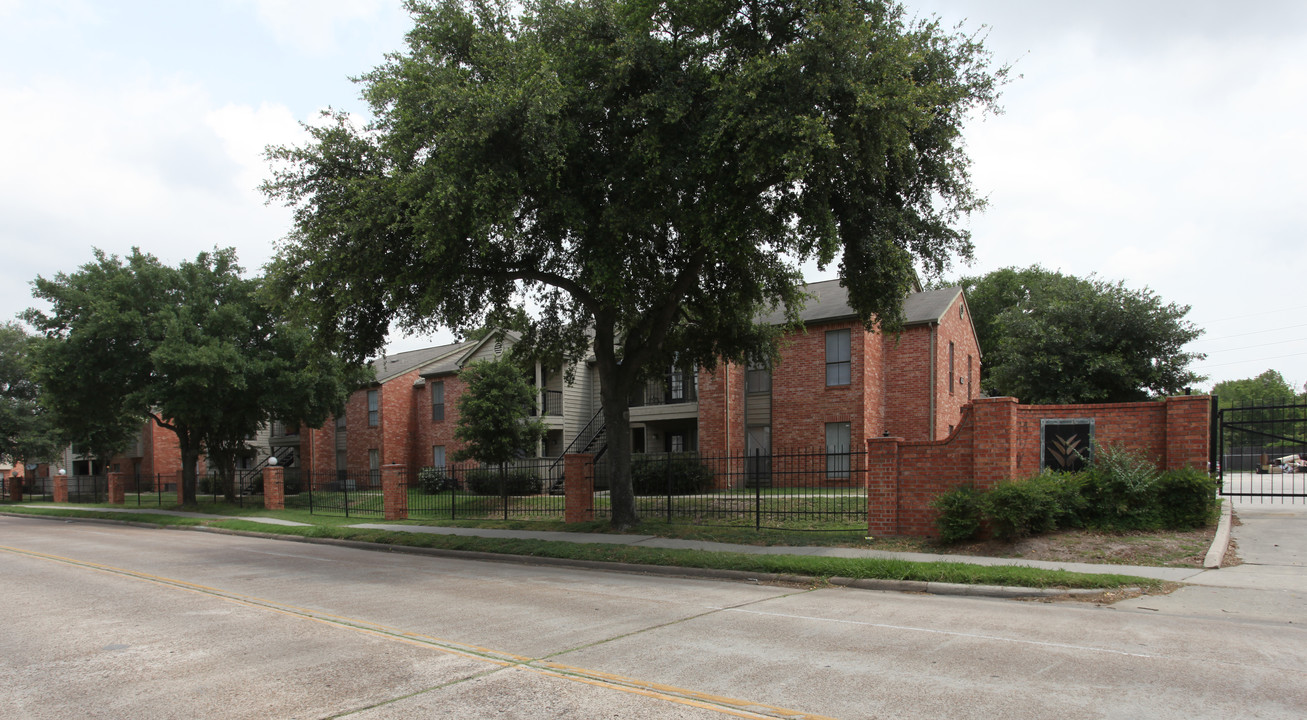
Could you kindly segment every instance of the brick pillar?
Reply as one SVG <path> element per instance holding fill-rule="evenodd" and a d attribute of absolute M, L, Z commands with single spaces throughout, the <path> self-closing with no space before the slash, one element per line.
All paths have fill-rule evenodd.
<path fill-rule="evenodd" d="M 119 472 L 109 472 L 107 481 L 108 503 L 120 505 L 125 504 L 125 478 L 123 473 Z"/>
<path fill-rule="evenodd" d="M 1207 467 L 1209 457 L 1211 400 L 1209 395 L 1169 397 L 1165 399 L 1166 413 L 1166 456 L 1164 460 L 1166 469 L 1178 469 L 1188 467 L 1203 469 Z"/>
<path fill-rule="evenodd" d="M 69 479 L 66 474 L 56 474 L 53 478 L 53 502 L 58 503 L 68 503 L 69 487 L 68 483 Z"/>
<path fill-rule="evenodd" d="M 23 498 L 22 488 L 23 488 L 24 476 L 14 476 L 12 472 L 7 482 L 11 501 L 16 502 L 21 502 Z"/>
<path fill-rule="evenodd" d="M 1002 480 L 1012 479 L 1017 476 L 1017 459 L 1016 426 L 1018 404 L 1016 398 L 1002 397 L 998 398 L 981 398 L 973 401 L 974 424 L 972 478 L 977 489 L 985 490 Z"/>
<path fill-rule="evenodd" d="M 880 437 L 867 439 L 867 464 L 866 481 L 868 524 L 868 534 L 873 537 L 879 535 L 897 535 L 899 531 L 898 515 L 899 505 L 899 450 L 904 438 L 896 437 Z"/>
<path fill-rule="evenodd" d="M 272 510 L 284 510 L 284 468 L 279 466 L 268 466 L 263 471 L 265 508 Z"/>
<path fill-rule="evenodd" d="M 402 520 L 408 518 L 408 485 L 406 481 L 406 466 L 399 464 L 389 464 L 381 467 L 380 474 L 383 493 L 384 515 L 385 520 Z"/>
<path fill-rule="evenodd" d="M 564 482 L 565 502 L 565 523 L 587 522 L 594 519 L 594 499 L 593 454 L 570 454 L 565 456 Z"/>

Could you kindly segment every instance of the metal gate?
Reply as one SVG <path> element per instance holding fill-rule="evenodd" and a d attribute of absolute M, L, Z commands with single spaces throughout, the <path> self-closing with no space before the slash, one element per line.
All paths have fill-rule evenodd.
<path fill-rule="evenodd" d="M 1260 498 L 1266 501 L 1297 502 L 1300 497 L 1307 503 L 1307 401 L 1284 404 L 1240 405 L 1218 409 L 1214 423 L 1216 466 L 1221 482 L 1220 494 L 1227 497 Z"/>

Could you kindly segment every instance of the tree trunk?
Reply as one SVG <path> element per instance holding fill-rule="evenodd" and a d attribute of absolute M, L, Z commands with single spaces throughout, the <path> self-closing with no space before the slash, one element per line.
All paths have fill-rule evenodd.
<path fill-rule="evenodd" d="M 177 431 L 180 447 L 182 468 L 181 473 L 182 502 L 183 506 L 197 506 L 197 466 L 201 448 L 198 441 L 192 442 L 190 433 L 179 428 Z"/>
<path fill-rule="evenodd" d="M 607 459 L 610 471 L 611 526 L 616 530 L 623 531 L 635 526 L 639 520 L 634 498 L 631 477 L 631 451 L 629 411 L 630 381 L 615 367 L 610 368 L 607 374 L 600 363 L 599 371 L 601 388 L 601 397 L 607 441 Z"/>

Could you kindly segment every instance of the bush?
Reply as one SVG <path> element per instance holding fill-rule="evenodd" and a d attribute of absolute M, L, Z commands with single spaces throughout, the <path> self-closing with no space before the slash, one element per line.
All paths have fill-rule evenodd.
<path fill-rule="evenodd" d="M 970 486 L 963 486 L 937 496 L 930 505 L 939 512 L 935 522 L 942 543 L 954 544 L 974 538 L 980 531 L 982 515 L 981 499 L 982 494 Z"/>
<path fill-rule="evenodd" d="M 418 485 L 423 493 L 430 495 L 457 489 L 457 481 L 447 473 L 445 467 L 426 467 L 419 470 L 418 475 Z"/>
<path fill-rule="evenodd" d="M 713 487 L 714 473 L 710 468 L 702 463 L 694 456 L 682 456 L 669 455 L 661 456 L 633 457 L 631 470 L 633 491 L 635 495 L 685 495 L 698 494 L 709 490 Z"/>
<path fill-rule="evenodd" d="M 197 480 L 197 495 L 219 495 L 224 493 L 222 478 L 218 475 L 204 475 Z"/>
<path fill-rule="evenodd" d="M 1157 516 L 1157 502 L 1155 486 L 1159 475 L 1155 463 L 1139 452 L 1105 447 L 1096 449 L 1093 465 L 1087 473 L 1082 491 L 1087 503 L 1086 514 L 1093 525 L 1109 529 L 1139 529 L 1156 528 L 1161 524 Z"/>
<path fill-rule="evenodd" d="M 1005 539 L 1012 539 L 1050 532 L 1058 527 L 1058 518 L 1064 513 L 1059 501 L 1061 493 L 1057 487 L 1057 478 L 1050 474 L 1041 474 L 1023 481 L 1003 482 L 993 487 L 983 497 L 982 507 L 985 518 L 989 520 L 996 536 Z"/>
<path fill-rule="evenodd" d="M 1160 476 L 1155 484 L 1157 515 L 1162 526 L 1171 529 L 1191 529 L 1204 526 L 1213 521 L 1218 507 L 1215 481 L 1203 471 L 1188 468 L 1168 471 Z"/>
<path fill-rule="evenodd" d="M 544 489 L 544 481 L 532 471 L 491 468 L 478 468 L 467 472 L 464 477 L 467 490 L 477 495 L 496 496 L 501 495 L 501 480 L 506 487 L 507 494 L 512 496 L 540 494 Z"/>

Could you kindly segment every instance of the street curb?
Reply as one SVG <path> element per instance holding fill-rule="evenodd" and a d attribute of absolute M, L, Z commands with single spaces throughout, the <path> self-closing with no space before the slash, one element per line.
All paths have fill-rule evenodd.
<path fill-rule="evenodd" d="M 1225 555 L 1228 549 L 1231 536 L 1232 516 L 1232 503 L 1227 499 L 1221 503 L 1221 515 L 1216 533 L 1213 538 L 1212 544 L 1205 557 L 1204 568 L 1209 569 L 1220 569 Z"/>
<path fill-rule="evenodd" d="M 858 579 L 835 576 L 824 578 L 808 576 L 707 568 L 649 565 L 601 561 L 595 561 L 396 545 L 332 538 L 316 538 L 198 526 L 176 526 L 169 529 L 217 533 L 300 542 L 326 544 L 363 550 L 391 552 L 436 557 L 529 565 L 563 567 L 632 574 L 703 579 L 719 579 L 746 582 L 818 586 L 825 584 L 863 590 L 1012 599 L 1020 598 L 1092 596 L 1103 593 L 1106 589 L 1078 589 L 1034 588 L 877 579 Z"/>

